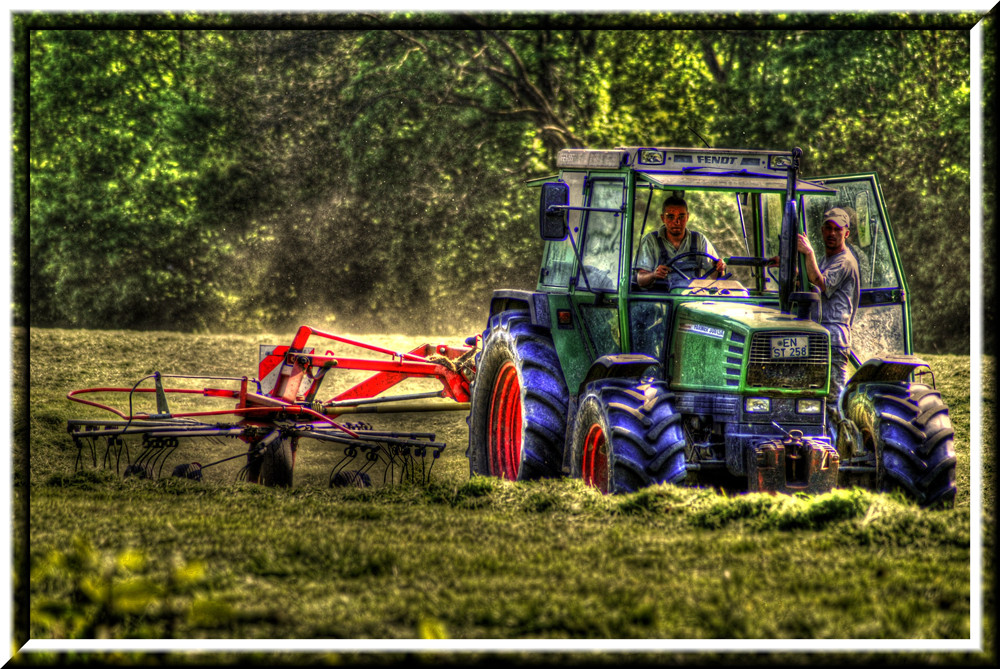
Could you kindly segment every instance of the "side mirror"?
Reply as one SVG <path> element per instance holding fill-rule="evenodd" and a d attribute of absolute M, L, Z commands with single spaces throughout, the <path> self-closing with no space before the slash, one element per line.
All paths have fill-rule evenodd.
<path fill-rule="evenodd" d="M 542 185 L 540 200 L 539 227 L 541 239 L 549 241 L 560 241 L 566 239 L 568 232 L 568 212 L 566 208 L 569 203 L 569 186 L 563 182 L 549 182 Z"/>

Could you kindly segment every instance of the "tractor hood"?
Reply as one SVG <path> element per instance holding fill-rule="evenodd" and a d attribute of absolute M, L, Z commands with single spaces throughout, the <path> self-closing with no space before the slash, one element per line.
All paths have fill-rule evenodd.
<path fill-rule="evenodd" d="M 788 330 L 823 333 L 827 332 L 822 326 L 812 321 L 799 319 L 792 315 L 783 313 L 776 308 L 737 302 L 698 301 L 684 303 L 678 307 L 678 323 L 687 322 L 716 326 L 728 329 L 735 329 L 745 335 L 753 331 L 765 329 Z"/>
<path fill-rule="evenodd" d="M 769 393 L 780 394 L 825 393 L 827 388 L 830 356 L 829 335 L 826 329 L 813 321 L 797 319 L 774 308 L 751 304 L 715 301 L 691 301 L 678 306 L 669 362 L 673 386 L 680 390 Z"/>

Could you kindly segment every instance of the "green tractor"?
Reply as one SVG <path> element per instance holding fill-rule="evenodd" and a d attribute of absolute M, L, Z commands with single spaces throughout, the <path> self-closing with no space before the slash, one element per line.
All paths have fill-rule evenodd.
<path fill-rule="evenodd" d="M 924 506 L 952 504 L 956 493 L 953 433 L 948 408 L 935 388 L 930 366 L 912 354 L 911 320 L 906 284 L 878 179 L 874 173 L 803 180 L 799 175 L 801 150 L 783 151 L 628 147 L 611 150 L 567 149 L 558 155 L 559 174 L 528 184 L 540 188 L 539 222 L 545 246 L 536 290 L 495 290 L 478 352 L 468 420 L 470 473 L 518 480 L 572 475 L 607 493 L 629 492 L 662 482 L 709 486 L 728 490 L 823 493 L 837 486 L 860 486 L 878 490 L 901 489 Z M 818 322 L 819 296 L 801 284 L 806 269 L 795 245 L 796 235 L 804 231 L 821 254 L 819 231 L 824 211 L 840 206 L 852 217 L 848 246 L 857 259 L 861 282 L 848 382 L 837 398 L 830 395 L 831 336 Z M 663 199 L 681 193 L 691 213 L 688 228 L 706 236 L 727 264 L 723 276 L 675 266 L 669 280 L 639 287 L 635 262 L 641 238 L 658 227 Z"/>

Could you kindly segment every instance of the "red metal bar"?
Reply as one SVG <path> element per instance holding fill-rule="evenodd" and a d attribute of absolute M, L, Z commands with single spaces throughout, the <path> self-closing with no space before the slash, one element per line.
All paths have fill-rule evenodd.
<path fill-rule="evenodd" d="M 261 362 L 260 377 L 278 369 L 278 379 L 268 396 L 247 391 L 247 377 L 230 379 L 240 381 L 239 390 L 210 388 L 198 389 L 163 389 L 164 393 L 199 394 L 204 396 L 235 399 L 239 402 L 234 409 L 171 414 L 172 418 L 220 415 L 239 415 L 251 419 L 266 419 L 269 414 L 280 413 L 312 417 L 355 436 L 353 432 L 334 422 L 330 416 L 336 416 L 335 410 L 328 415 L 323 415 L 301 402 L 299 392 L 303 379 L 309 377 L 309 371 L 323 369 L 327 364 L 344 369 L 376 372 L 372 376 L 337 395 L 330 402 L 373 397 L 409 378 L 436 378 L 444 386 L 441 395 L 462 403 L 469 402 L 469 381 L 462 373 L 431 359 L 434 354 L 454 360 L 468 353 L 472 348 L 424 344 L 407 353 L 402 353 L 301 325 L 289 347 L 275 347 L 274 352 L 266 357 L 267 367 Z M 304 354 L 309 338 L 313 335 L 390 356 L 391 360 L 337 357 L 329 350 L 326 355 Z M 151 416 L 147 413 L 129 416 L 112 406 L 82 399 L 78 395 L 99 392 L 138 393 L 155 393 L 157 388 L 123 388 L 102 387 L 70 391 L 68 399 L 108 411 L 124 419 Z M 313 396 L 324 374 L 315 377 L 303 396 Z M 221 378 L 221 377 L 191 377 L 182 378 Z"/>
<path fill-rule="evenodd" d="M 375 360 L 316 356 L 312 356 L 314 363 L 320 366 L 329 360 L 335 361 L 337 367 L 344 369 L 374 371 L 378 373 L 334 397 L 331 401 L 340 401 L 365 397 L 374 397 L 410 377 L 436 378 L 441 381 L 447 396 L 459 402 L 469 401 L 468 382 L 460 373 L 453 371 L 438 363 L 428 362 L 381 361 Z"/>
<path fill-rule="evenodd" d="M 73 401 L 92 406 L 114 413 L 123 418 L 128 419 L 129 416 L 112 407 L 95 402 L 78 398 L 76 395 L 87 393 L 100 392 L 122 392 L 129 393 L 133 392 L 150 393 L 156 392 L 155 388 L 142 389 L 138 388 L 125 388 L 100 387 L 96 388 L 82 389 L 71 391 L 67 394 L 67 398 Z M 195 394 L 204 394 L 204 390 L 188 389 L 164 389 L 164 392 L 172 393 Z"/>
<path fill-rule="evenodd" d="M 342 343 L 389 355 L 420 362 L 429 362 L 425 357 L 417 355 L 415 351 L 425 349 L 429 345 L 424 345 L 409 353 L 401 353 L 356 340 L 351 339 L 314 329 L 308 326 L 300 326 L 289 350 L 298 351 L 304 350 L 310 334 Z"/>
<path fill-rule="evenodd" d="M 331 417 L 326 416 L 308 407 L 282 403 L 278 406 L 246 406 L 220 410 L 171 413 L 170 418 L 179 418 L 224 415 L 240 415 L 252 418 L 258 418 L 270 414 L 282 413 L 290 415 L 306 415 L 333 426 L 351 436 L 357 437 L 356 433 L 334 421 Z M 67 394 L 68 399 L 108 411 L 126 420 L 133 419 L 150 419 L 151 413 L 137 413 L 130 416 L 110 406 L 87 400 L 80 399 L 77 395 L 95 392 L 155 392 L 155 389 L 143 389 L 103 387 L 75 390 Z M 212 389 L 201 390 L 189 389 L 163 389 L 167 393 L 195 394 L 226 393 L 213 395 L 223 397 L 236 397 L 237 391 L 223 391 Z M 270 400 L 281 402 L 276 397 Z"/>

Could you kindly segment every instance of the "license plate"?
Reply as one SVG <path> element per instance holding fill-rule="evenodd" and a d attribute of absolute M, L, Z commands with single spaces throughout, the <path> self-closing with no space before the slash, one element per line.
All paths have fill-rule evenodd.
<path fill-rule="evenodd" d="M 771 359 L 801 358 L 809 357 L 808 336 L 802 335 L 800 336 L 789 336 L 771 337 Z"/>

